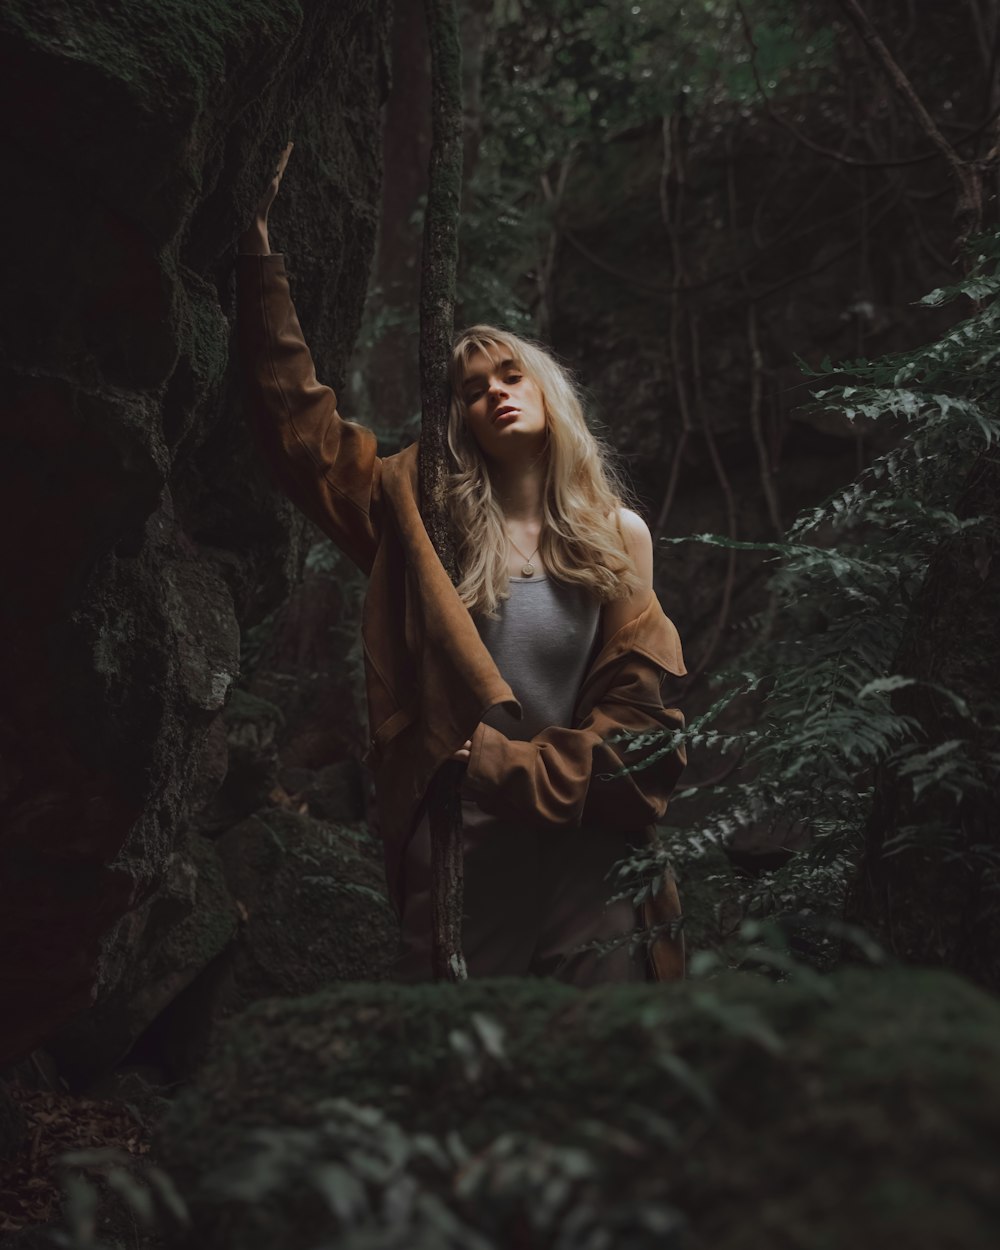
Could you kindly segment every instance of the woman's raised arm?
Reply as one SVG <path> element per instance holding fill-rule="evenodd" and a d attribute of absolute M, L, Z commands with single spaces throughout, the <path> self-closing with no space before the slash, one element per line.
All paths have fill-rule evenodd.
<path fill-rule="evenodd" d="M 283 152 L 276 173 L 257 206 L 254 222 L 240 237 L 237 261 L 237 331 L 249 415 L 257 443 L 282 491 L 366 573 L 370 571 L 378 543 L 381 466 L 374 433 L 339 416 L 335 391 L 319 382 L 292 303 L 283 255 L 270 253 L 267 220 L 293 145 L 289 143 Z"/>

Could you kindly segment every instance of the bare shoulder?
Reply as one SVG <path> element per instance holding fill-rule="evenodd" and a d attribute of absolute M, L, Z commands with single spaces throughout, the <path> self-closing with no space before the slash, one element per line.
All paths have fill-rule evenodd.
<path fill-rule="evenodd" d="M 629 548 L 645 549 L 647 547 L 652 548 L 652 537 L 648 526 L 644 519 L 635 511 L 624 506 L 617 509 L 617 517 Z"/>
<path fill-rule="evenodd" d="M 653 549 L 652 538 L 647 524 L 639 514 L 628 508 L 622 507 L 616 511 L 627 551 L 633 562 L 641 584 L 627 598 L 605 602 L 602 611 L 602 631 L 604 641 L 639 614 L 647 604 L 653 581 Z"/>
<path fill-rule="evenodd" d="M 652 585 L 653 551 L 652 537 L 647 523 L 637 512 L 625 507 L 620 507 L 616 513 L 624 537 L 627 550 L 635 563 L 637 572 L 645 581 Z"/>

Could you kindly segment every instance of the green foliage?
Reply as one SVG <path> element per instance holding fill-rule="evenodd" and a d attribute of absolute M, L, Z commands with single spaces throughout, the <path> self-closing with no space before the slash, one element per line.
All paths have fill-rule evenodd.
<path fill-rule="evenodd" d="M 730 1250 L 780 1240 L 781 1228 L 802 1228 L 801 1246 L 941 1245 L 960 1220 L 969 1246 L 993 1246 L 997 1197 L 992 1183 L 999 1093 L 997 1001 L 960 977 L 925 970 L 852 968 L 823 977 L 796 961 L 761 926 L 746 926 L 747 962 L 765 975 L 728 974 L 673 986 L 611 985 L 590 992 L 527 977 L 449 985 L 347 985 L 306 998 L 258 1003 L 231 1026 L 198 1081 L 171 1109 L 162 1141 L 164 1157 L 190 1203 L 196 1242 L 205 1248 L 446 1246 L 640 1250 L 703 1243 Z M 942 1184 L 951 1186 L 955 1205 L 942 1213 L 923 1209 Z M 746 1222 L 748 1193 L 771 1218 Z M 790 969 L 788 984 L 771 983 Z"/>
<path fill-rule="evenodd" d="M 599 6 L 586 0 L 546 0 L 529 8 L 515 2 L 501 6 L 484 88 L 493 105 L 489 135 L 493 143 L 503 145 L 511 167 L 540 166 L 559 158 L 570 144 L 600 142 L 618 132 L 684 109 L 712 102 L 745 101 L 757 93 L 742 19 L 738 8 L 727 0 L 617 0 Z M 758 67 L 769 91 L 815 89 L 817 74 L 829 66 L 832 35 L 828 28 L 814 26 L 807 14 L 784 0 L 750 0 L 745 7 L 758 51 Z"/>
<path fill-rule="evenodd" d="M 670 861 L 693 878 L 711 847 L 726 844 L 743 831 L 767 832 L 769 845 L 805 834 L 808 846 L 781 869 L 766 873 L 742 892 L 743 911 L 791 911 L 836 914 L 862 845 L 877 772 L 910 789 L 914 799 L 933 797 L 937 814 L 973 792 L 995 786 L 1000 772 L 997 707 L 971 705 L 955 692 L 893 670 L 911 608 L 938 545 L 960 532 L 988 536 L 992 520 L 955 514 L 969 468 L 1000 436 L 997 399 L 1000 394 L 1000 239 L 999 235 L 978 238 L 972 271 L 967 280 L 923 300 L 928 305 L 972 300 L 972 313 L 923 348 L 874 360 L 822 365 L 813 403 L 855 422 L 888 426 L 897 436 L 892 449 L 875 459 L 851 484 L 799 516 L 781 543 L 738 543 L 712 534 L 677 540 L 767 551 L 776 566 L 769 583 L 772 606 L 755 624 L 766 635 L 721 676 L 727 693 L 685 729 L 658 740 L 660 753 L 685 743 L 690 751 L 746 754 L 736 782 L 713 788 L 709 812 L 686 830 L 672 832 L 653 862 Z M 922 684 L 952 707 L 962 731 L 936 741 L 893 700 L 898 691 Z M 714 725 L 734 698 L 765 690 L 761 714 L 752 728 L 723 733 Z M 890 854 L 917 840 L 948 854 L 947 824 L 929 814 L 925 822 L 907 829 L 887 849 Z M 626 866 L 635 874 L 651 866 L 640 857 Z M 679 804 L 706 793 L 680 793 Z"/>
<path fill-rule="evenodd" d="M 62 1228 L 52 1231 L 52 1243 L 66 1250 L 115 1250 L 116 1243 L 110 1244 L 97 1235 L 98 1214 L 107 1215 L 113 1206 L 122 1207 L 144 1229 L 187 1228 L 191 1222 L 187 1206 L 168 1174 L 154 1164 L 139 1165 L 134 1157 L 121 1150 L 102 1147 L 63 1153 L 59 1158 L 61 1187 L 63 1194 Z"/>
<path fill-rule="evenodd" d="M 530 1230 L 530 1244 L 600 1249 L 613 1245 L 613 1236 L 627 1236 L 636 1250 L 670 1245 L 661 1239 L 680 1230 L 684 1218 L 664 1203 L 617 1204 L 594 1157 L 584 1148 L 554 1144 L 524 1133 L 503 1133 L 474 1155 L 456 1130 L 442 1136 L 408 1131 L 378 1109 L 331 1097 L 316 1106 L 319 1122 L 308 1127 L 256 1128 L 244 1134 L 241 1156 L 206 1176 L 204 1189 L 225 1201 L 254 1208 L 295 1194 L 307 1211 L 310 1200 L 318 1198 L 325 1210 L 322 1222 L 338 1243 L 371 1250 L 450 1250 L 494 1250 L 520 1229 Z"/>
<path fill-rule="evenodd" d="M 726 0 L 619 0 L 596 6 L 588 0 L 546 0 L 539 4 L 502 0 L 496 8 L 485 56 L 482 88 L 483 126 L 478 162 L 467 189 L 462 226 L 461 320 L 494 322 L 526 334 L 538 329 L 536 309 L 560 209 L 559 173 L 621 135 L 645 127 L 659 127 L 666 116 L 703 114 L 711 126 L 722 127 L 734 109 L 746 110 L 759 94 L 740 10 Z M 757 63 L 770 97 L 840 89 L 832 71 L 832 32 L 787 0 L 748 0 L 744 6 L 757 48 Z"/>

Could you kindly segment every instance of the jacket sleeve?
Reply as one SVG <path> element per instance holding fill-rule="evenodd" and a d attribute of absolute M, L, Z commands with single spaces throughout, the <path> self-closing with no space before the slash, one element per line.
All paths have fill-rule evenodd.
<path fill-rule="evenodd" d="M 236 258 L 238 343 L 250 420 L 257 443 L 278 485 L 365 573 L 370 572 L 378 542 L 381 466 L 374 432 L 340 417 L 334 390 L 320 384 L 292 302 L 282 254 L 239 254 Z"/>
<path fill-rule="evenodd" d="M 541 826 L 577 827 L 595 824 L 623 830 L 643 828 L 661 818 L 687 760 L 683 747 L 664 753 L 656 744 L 630 749 L 627 741 L 613 744 L 607 740 L 620 731 L 640 733 L 681 729 L 685 721 L 679 709 L 663 706 L 662 687 L 672 676 L 650 660 L 634 654 L 625 659 L 606 695 L 595 705 L 578 728 L 548 727 L 529 741 L 514 740 L 481 721 L 473 735 L 470 756 L 462 791 L 493 816 Z M 620 768 L 657 755 L 647 768 L 621 775 Z"/>

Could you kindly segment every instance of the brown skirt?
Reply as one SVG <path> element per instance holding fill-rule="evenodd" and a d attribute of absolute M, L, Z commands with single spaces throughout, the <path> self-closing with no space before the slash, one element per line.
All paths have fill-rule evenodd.
<path fill-rule="evenodd" d="M 470 977 L 519 975 L 550 976 L 582 987 L 611 982 L 632 982 L 650 979 L 643 944 L 631 953 L 628 939 L 640 924 L 631 900 L 607 901 L 620 887 L 608 875 L 614 864 L 629 854 L 631 846 L 622 836 L 599 828 L 538 830 L 495 819 L 471 800 L 462 799 L 463 825 L 465 832 L 463 949 Z M 402 981 L 419 981 L 431 979 L 430 896 L 430 836 L 426 812 L 416 828 L 405 857 L 405 901 L 402 919 L 401 950 L 391 975 Z M 617 944 L 606 953 L 580 947 L 613 941 Z"/>

